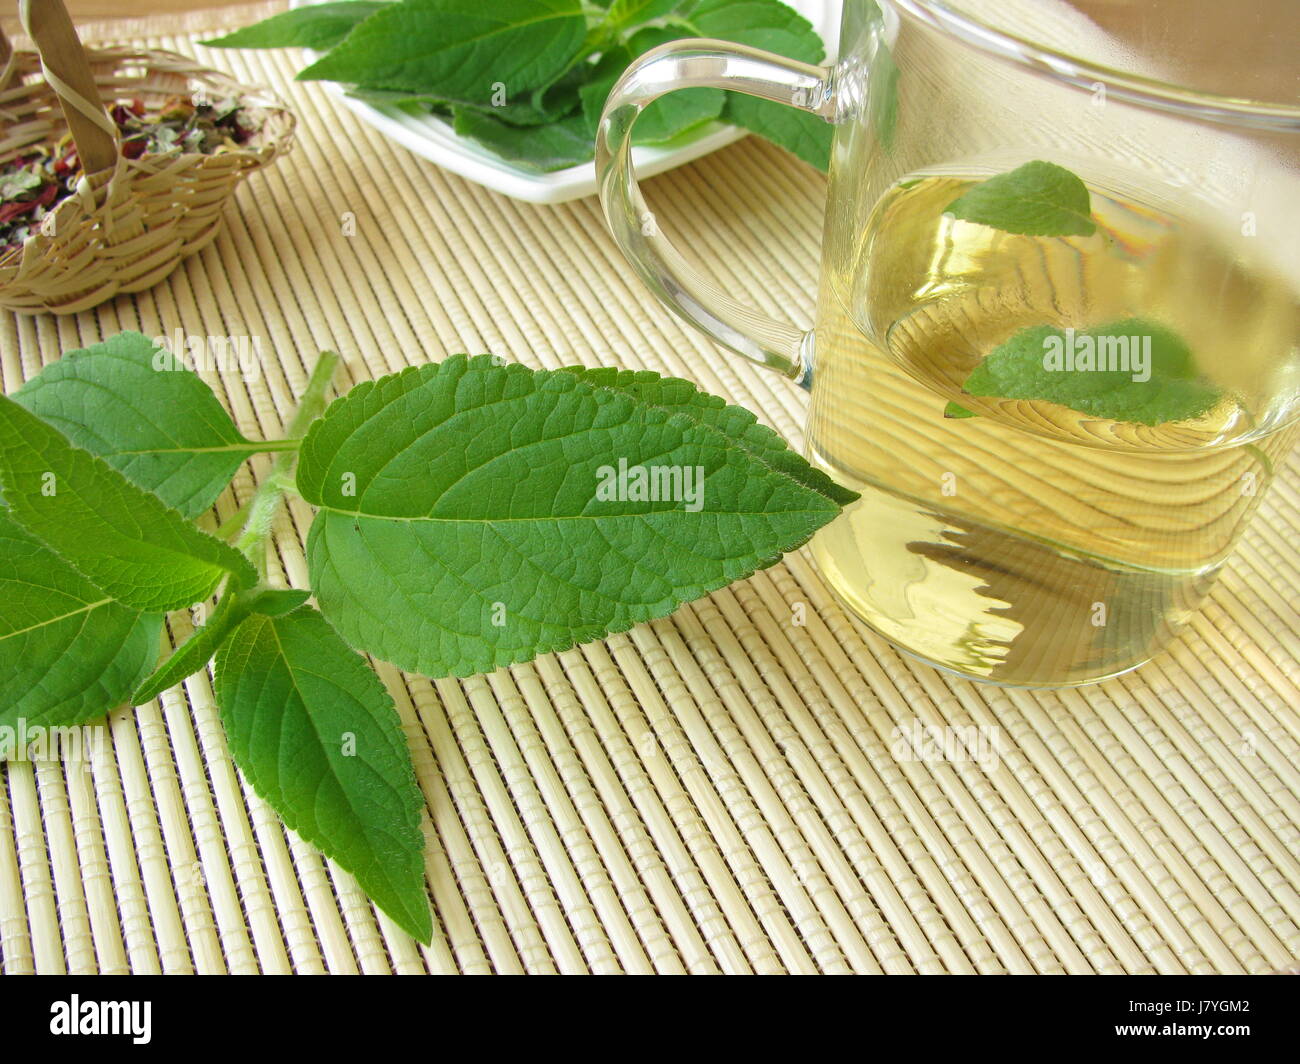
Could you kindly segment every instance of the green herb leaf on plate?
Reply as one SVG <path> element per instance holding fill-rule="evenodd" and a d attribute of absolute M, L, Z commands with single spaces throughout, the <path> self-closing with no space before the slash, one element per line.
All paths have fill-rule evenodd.
<path fill-rule="evenodd" d="M 345 90 L 345 95 L 357 99 L 374 107 L 391 107 L 400 108 L 414 114 L 424 113 L 431 109 L 438 109 L 449 105 L 443 97 L 433 94 L 400 89 L 391 89 L 369 85 L 350 85 Z"/>
<path fill-rule="evenodd" d="M 547 110 L 535 105 L 536 93 L 524 93 L 521 99 L 484 103 L 477 101 L 452 99 L 448 97 L 368 86 L 353 86 L 346 90 L 346 95 L 377 107 L 396 107 L 418 115 L 432 110 L 438 113 L 448 115 L 456 108 L 474 111 L 513 126 L 533 126 L 544 125 L 557 119 L 558 109 Z"/>
<path fill-rule="evenodd" d="M 1096 231 L 1096 224 L 1091 217 L 1090 194 L 1084 182 L 1069 170 L 1052 163 L 1039 160 L 1029 162 L 1010 172 L 995 176 L 974 186 L 947 207 L 947 212 L 959 219 L 1016 234 L 1042 236 L 1090 236 Z"/>
<path fill-rule="evenodd" d="M 683 23 L 700 36 L 717 38 L 761 49 L 807 63 L 820 63 L 825 55 L 823 43 L 810 22 L 795 10 L 778 0 L 700 0 L 683 13 Z"/>
<path fill-rule="evenodd" d="M 583 115 L 576 115 L 544 125 L 514 126 L 478 109 L 454 108 L 453 113 L 453 128 L 456 134 L 473 140 L 507 161 L 521 167 L 539 172 L 548 172 L 587 162 L 593 157 L 594 149 Z"/>
<path fill-rule="evenodd" d="M 614 29 L 619 31 L 670 15 L 687 4 L 690 0 L 613 0 L 608 9 L 607 20 Z"/>
<path fill-rule="evenodd" d="M 540 372 L 459 356 L 359 386 L 331 407 L 303 441 L 297 483 L 304 498 L 320 507 L 307 543 L 311 581 L 322 611 L 349 643 L 407 669 L 435 676 L 470 675 L 624 630 L 762 569 L 802 543 L 841 510 L 835 501 L 756 456 L 715 427 L 588 382 L 569 371 Z M 678 498 L 652 498 L 617 477 L 629 468 L 676 485 Z"/>
<path fill-rule="evenodd" d="M 98 455 L 133 482 L 189 518 L 208 510 L 244 460 L 260 450 L 259 445 L 244 438 L 210 388 L 197 375 L 140 333 L 124 332 L 89 348 L 67 352 L 15 392 L 13 400 L 67 437 L 72 444 Z"/>
<path fill-rule="evenodd" d="M 661 144 L 721 115 L 726 95 L 721 89 L 693 88 L 673 92 L 653 102 L 638 116 L 631 132 L 635 144 Z M 579 89 L 588 137 L 594 139 L 604 105 L 611 89 L 635 57 L 663 43 L 680 38 L 681 34 L 666 30 L 644 30 L 636 34 L 631 45 L 611 50 L 605 54 L 597 64 L 591 80 Z"/>
<path fill-rule="evenodd" d="M 316 609 L 304 608 L 276 617 L 254 615 L 245 619 L 218 652 L 215 668 L 215 692 L 232 757 L 254 789 L 293 830 L 354 876 L 366 894 L 406 932 L 428 944 L 433 929 L 424 878 L 423 798 L 416 781 L 405 736 L 390 695 L 363 659 L 349 649 Z"/>
<path fill-rule="evenodd" d="M 602 112 L 610 91 L 635 56 L 629 49 L 621 46 L 607 51 L 594 66 L 589 80 L 578 89 L 587 133 L 590 138 L 595 138 Z M 646 112 L 642 111 L 633 128 L 634 135 L 638 130 Z"/>
<path fill-rule="evenodd" d="M 137 610 L 162 612 L 186 606 L 206 598 L 228 576 L 237 586 L 254 584 L 257 574 L 247 559 L 219 540 L 200 531 L 157 497 L 134 484 L 100 458 L 71 445 L 64 436 L 8 397 L 0 397 L 0 491 L 14 521 L 59 555 L 108 596 Z"/>
<path fill-rule="evenodd" d="M 578 0 L 409 0 L 380 4 L 362 20 L 356 3 L 345 1 L 275 17 L 213 43 L 223 46 L 275 47 L 297 44 L 330 50 L 298 75 L 300 80 L 332 80 L 347 85 L 349 94 L 373 105 L 423 109 L 452 119 L 455 130 L 522 169 L 545 172 L 591 161 L 598 119 L 611 87 L 633 59 L 661 43 L 688 36 L 709 36 L 751 45 L 815 64 L 823 59 L 823 45 L 809 21 L 778 0 L 621 0 L 595 5 Z M 823 170 L 828 166 L 833 130 L 821 118 L 767 101 L 711 88 L 697 88 L 670 93 L 647 108 L 632 131 L 636 144 L 665 144 L 718 117 L 762 135 Z M 509 127 L 528 127 L 539 131 L 516 133 Z M 575 142 L 583 126 L 588 144 Z M 570 121 L 578 110 L 584 122 Z"/>
<path fill-rule="evenodd" d="M 99 717 L 126 700 L 159 657 L 162 615 L 131 609 L 102 592 L 14 522 L 4 510 L 0 508 L 0 725 L 15 727 L 21 719 L 30 727 L 72 726 Z"/>
<path fill-rule="evenodd" d="M 761 136 L 825 173 L 829 166 L 835 127 L 818 116 L 768 101 L 731 92 L 722 115 L 723 120 L 742 127 Z"/>
<path fill-rule="evenodd" d="M 340 43 L 359 23 L 390 4 L 379 0 L 338 0 L 282 12 L 222 37 L 202 42 L 205 46 L 227 48 L 266 48 L 301 47 L 324 52 Z"/>
<path fill-rule="evenodd" d="M 825 55 L 824 45 L 811 23 L 797 12 L 776 0 L 701 0 L 683 13 L 684 22 L 694 34 L 726 40 L 762 49 L 810 64 L 822 63 Z M 819 116 L 770 101 L 728 91 L 722 118 L 726 121 L 757 133 L 824 172 L 828 169 L 834 128 Z"/>
<path fill-rule="evenodd" d="M 402 0 L 372 15 L 331 51 L 298 74 L 299 81 L 323 79 L 425 93 L 447 99 L 489 104 L 498 84 L 512 97 L 547 84 L 566 70 L 580 51 L 587 33 L 587 18 L 580 0 Z"/>
<path fill-rule="evenodd" d="M 591 77 L 594 66 L 589 55 L 583 55 L 567 70 L 557 78 L 547 84 L 532 90 L 529 101 L 532 110 L 541 117 L 541 121 L 557 121 L 571 115 L 581 107 L 580 90 Z"/>

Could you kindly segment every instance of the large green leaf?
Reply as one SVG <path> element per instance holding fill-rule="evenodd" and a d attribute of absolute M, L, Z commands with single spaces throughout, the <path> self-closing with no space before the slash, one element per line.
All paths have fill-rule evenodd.
<path fill-rule="evenodd" d="M 303 608 L 278 617 L 252 616 L 244 620 L 217 654 L 215 692 L 233 758 L 255 790 L 293 830 L 355 876 L 364 891 L 406 931 L 427 944 L 432 938 L 432 920 L 425 889 L 421 816 L 424 803 L 413 772 L 408 749 L 392 699 L 364 660 L 350 650 L 316 610 Z"/>
<path fill-rule="evenodd" d="M 565 370 L 578 374 L 594 385 L 623 391 L 642 402 L 676 412 L 686 413 L 694 419 L 717 429 L 773 468 L 790 476 L 842 505 L 855 501 L 860 495 L 839 485 L 828 476 L 810 465 L 790 448 L 778 433 L 760 424 L 754 414 L 742 407 L 727 404 L 724 399 L 702 391 L 692 382 L 678 378 L 665 377 L 648 370 L 628 370 L 611 367 L 572 367 Z"/>
<path fill-rule="evenodd" d="M 0 397 L 0 488 L 13 520 L 70 564 L 109 597 L 138 610 L 161 613 L 205 599 L 227 575 L 237 584 L 253 584 L 257 574 L 247 559 L 226 544 L 202 532 L 156 496 L 135 485 L 101 459 L 70 444 L 62 434 L 7 397 Z"/>
<path fill-rule="evenodd" d="M 295 46 L 322 51 L 332 48 L 339 43 L 361 22 L 387 5 L 386 0 L 337 0 L 285 11 L 222 37 L 202 42 L 211 47 L 248 48 L 277 48 Z"/>
<path fill-rule="evenodd" d="M 321 509 L 311 529 L 308 550 L 313 589 L 326 616 L 350 643 L 408 669 L 436 676 L 473 674 L 626 629 L 772 564 L 838 513 L 839 504 L 769 464 L 710 425 L 582 380 L 581 374 L 496 365 L 490 357 L 456 357 L 359 386 L 329 409 L 303 442 L 298 471 L 299 491 Z M 659 490 L 637 492 L 651 480 Z"/>
<path fill-rule="evenodd" d="M 87 349 L 67 352 L 12 395 L 13 400 L 58 430 L 76 446 L 94 452 L 136 484 L 158 495 L 165 503 L 191 518 L 210 508 L 242 462 L 259 448 L 243 437 L 213 393 L 198 376 L 140 333 L 124 332 Z"/>
<path fill-rule="evenodd" d="M 162 616 L 133 610 L 107 596 L 14 523 L 4 511 L 0 509 L 0 724 L 14 728 L 20 720 L 43 727 L 73 725 L 98 717 L 125 700 L 159 656 Z"/>
<path fill-rule="evenodd" d="M 519 93 L 543 86 L 562 74 L 581 50 L 588 29 L 581 0 L 404 0 L 372 15 L 334 49 L 297 75 L 302 80 L 323 79 L 431 94 L 447 99 L 489 103 L 496 85 L 503 85 L 512 100 Z"/>

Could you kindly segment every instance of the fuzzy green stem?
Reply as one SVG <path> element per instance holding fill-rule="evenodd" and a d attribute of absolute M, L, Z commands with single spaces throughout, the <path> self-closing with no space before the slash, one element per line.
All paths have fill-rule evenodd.
<path fill-rule="evenodd" d="M 287 449 L 276 455 L 269 473 L 244 508 L 245 518 L 242 532 L 234 545 L 251 560 L 263 576 L 266 571 L 266 550 L 275 516 L 286 492 L 293 484 L 293 471 L 298 449 L 296 444 L 292 450 Z M 287 431 L 288 437 L 300 440 L 325 408 L 327 392 L 340 362 L 339 356 L 331 351 L 322 351 L 313 369 Z"/>

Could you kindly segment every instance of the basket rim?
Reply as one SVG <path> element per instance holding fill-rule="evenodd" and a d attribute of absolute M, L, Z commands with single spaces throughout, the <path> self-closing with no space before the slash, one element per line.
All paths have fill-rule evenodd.
<path fill-rule="evenodd" d="M 165 49 L 145 49 L 129 46 L 99 46 L 91 44 L 85 47 L 87 58 L 98 80 L 107 72 L 103 68 L 110 64 L 121 66 L 138 63 L 155 73 L 212 82 L 237 90 L 240 97 L 252 100 L 262 110 L 280 112 L 291 119 L 296 118 L 287 102 L 274 90 L 264 85 L 247 83 L 224 71 L 206 65 L 192 57 Z M 10 78 L 35 75 L 34 79 L 17 84 L 0 85 L 0 92 L 18 93 L 25 90 L 29 95 L 45 91 L 58 98 L 42 73 L 39 54 L 29 43 L 23 47 L 14 47 L 10 62 Z M 4 108 L 0 106 L 0 130 L 5 127 Z M 173 63 L 178 69 L 167 69 Z"/>

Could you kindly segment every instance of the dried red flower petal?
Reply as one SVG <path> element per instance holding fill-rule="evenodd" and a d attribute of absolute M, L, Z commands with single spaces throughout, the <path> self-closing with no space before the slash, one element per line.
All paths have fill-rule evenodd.
<path fill-rule="evenodd" d="M 38 205 L 34 199 L 24 201 L 13 201 L 0 205 L 0 224 L 6 223 L 33 211 Z"/>

